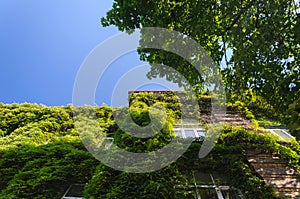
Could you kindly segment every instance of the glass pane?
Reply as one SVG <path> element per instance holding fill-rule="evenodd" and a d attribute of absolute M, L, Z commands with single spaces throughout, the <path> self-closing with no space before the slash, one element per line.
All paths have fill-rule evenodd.
<path fill-rule="evenodd" d="M 291 138 L 291 136 L 290 135 L 285 133 L 283 130 L 279 129 L 274 129 L 273 132 L 274 132 L 278 135 L 283 138 Z"/>
<path fill-rule="evenodd" d="M 205 135 L 205 133 L 201 130 L 197 130 L 197 133 L 199 137 L 204 137 Z"/>
<path fill-rule="evenodd" d="M 191 138 L 196 137 L 194 131 L 195 130 L 184 130 L 186 138 L 187 137 L 193 137 Z"/>
<path fill-rule="evenodd" d="M 176 136 L 182 138 L 182 134 L 180 130 L 176 130 L 174 131 L 176 134 Z"/>
<path fill-rule="evenodd" d="M 218 199 L 218 197 L 215 190 L 213 189 L 200 189 L 199 192 L 200 197 L 201 195 L 201 199 Z"/>

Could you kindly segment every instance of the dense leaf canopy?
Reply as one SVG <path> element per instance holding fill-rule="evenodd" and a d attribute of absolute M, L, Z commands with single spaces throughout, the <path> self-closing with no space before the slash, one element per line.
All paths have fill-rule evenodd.
<path fill-rule="evenodd" d="M 299 96 L 300 86 L 299 63 L 300 43 L 300 27 L 299 2 L 295 0 L 277 0 L 269 1 L 263 0 L 253 1 L 245 0 L 241 1 L 235 0 L 209 0 L 205 1 L 199 0 L 188 1 L 176 0 L 115 0 L 112 8 L 102 20 L 103 26 L 115 25 L 122 31 L 128 31 L 132 29 L 144 27 L 162 27 L 178 31 L 197 41 L 208 53 L 220 67 L 226 87 L 229 93 L 238 93 L 247 89 L 252 89 L 272 103 L 283 110 Z M 191 67 L 185 61 L 175 57 L 169 53 L 148 49 L 140 50 L 141 58 L 152 63 L 162 63 L 172 67 L 189 78 L 198 81 L 189 81 L 194 85 L 202 83 L 203 79 L 195 77 Z M 148 77 L 169 76 L 159 65 L 153 65 Z M 222 58 L 226 64 L 221 66 Z"/>

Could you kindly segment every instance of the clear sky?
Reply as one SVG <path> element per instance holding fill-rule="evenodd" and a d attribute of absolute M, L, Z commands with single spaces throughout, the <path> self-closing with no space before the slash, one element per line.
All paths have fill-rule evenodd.
<path fill-rule="evenodd" d="M 0 102 L 5 103 L 22 103 L 26 102 L 49 105 L 66 105 L 72 103 L 72 96 L 74 83 L 80 67 L 90 52 L 100 44 L 113 36 L 120 34 L 116 27 L 111 26 L 105 28 L 101 26 L 100 19 L 105 16 L 107 11 L 111 9 L 113 0 L 10 0 L 0 0 L 0 66 L 1 70 L 0 77 Z M 144 63 L 139 60 L 137 53 L 130 53 L 114 61 L 106 72 L 103 78 L 99 81 L 95 96 L 96 96 L 94 103 L 100 105 L 104 103 L 110 105 L 115 105 L 111 102 L 112 96 L 119 95 L 120 101 L 116 102 L 116 105 L 127 105 L 127 90 L 136 90 L 136 85 L 130 88 L 116 89 L 116 85 L 120 84 L 124 87 L 124 81 L 119 81 L 124 75 L 129 73 L 135 67 Z M 144 86 L 140 86 L 138 90 L 163 90 L 171 88 L 152 84 Z M 119 91 L 124 89 L 124 93 L 113 93 L 114 89 Z M 107 50 L 108 53 L 117 49 L 113 47 Z M 128 79 L 125 81 L 137 80 L 138 77 L 134 78 Z M 179 89 L 173 86 L 171 90 Z"/>
<path fill-rule="evenodd" d="M 50 105 L 66 105 L 72 102 L 72 97 L 73 85 L 80 66 L 91 51 L 99 44 L 113 35 L 120 33 L 115 27 L 110 27 L 102 28 L 100 20 L 112 6 L 112 0 L 14 0 L 0 0 L 0 65 L 1 69 L 0 78 L 0 102 L 7 103 L 21 103 L 26 102 Z M 126 59 L 117 60 L 111 74 L 116 77 L 129 70 L 132 65 L 136 65 L 141 63 L 135 53 L 131 53 Z M 110 96 L 114 86 L 107 81 L 102 85 L 106 89 L 101 93 L 97 93 L 96 103 L 99 104 L 105 103 L 110 105 Z M 121 66 L 123 70 L 119 70 Z"/>

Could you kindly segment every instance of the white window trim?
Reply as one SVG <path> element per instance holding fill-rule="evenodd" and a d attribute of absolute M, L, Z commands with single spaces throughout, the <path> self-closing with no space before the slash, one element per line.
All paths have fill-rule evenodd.
<path fill-rule="evenodd" d="M 265 129 L 275 135 L 279 136 L 280 137 L 282 136 L 280 136 L 273 130 L 278 130 L 284 133 L 287 137 L 292 138 L 294 139 L 295 137 L 290 134 L 290 132 L 289 134 L 287 129 L 281 129 L 278 128 L 274 129 Z"/>
<path fill-rule="evenodd" d="M 205 137 L 205 131 L 204 129 L 199 127 L 200 128 L 193 128 L 187 127 L 189 128 L 182 127 L 180 128 L 175 128 L 173 129 L 176 134 L 177 137 L 186 138 L 190 138 L 192 137 L 187 137 L 185 133 L 185 131 L 193 131 L 195 136 L 192 138 L 198 138 Z M 198 131 L 199 131 L 204 134 L 204 136 L 199 134 Z M 177 136 L 177 132 L 180 132 L 181 136 Z"/>

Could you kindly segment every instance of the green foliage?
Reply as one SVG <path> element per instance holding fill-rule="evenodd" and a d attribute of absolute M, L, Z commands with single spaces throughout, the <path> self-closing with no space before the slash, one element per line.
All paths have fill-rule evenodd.
<path fill-rule="evenodd" d="M 62 194 L 71 183 L 84 183 L 90 179 L 97 162 L 86 150 L 82 144 L 75 129 L 74 128 L 72 106 L 64 107 L 50 107 L 32 104 L 16 104 L 8 105 L 0 104 L 0 130 L 1 134 L 0 139 L 0 174 L 1 178 L 0 185 L 0 198 L 61 198 Z M 104 118 L 108 115 L 104 113 Z M 108 110 L 104 110 L 103 112 L 108 112 Z M 105 119 L 103 123 L 109 120 Z M 107 126 L 112 123 L 108 122 Z M 102 113 L 99 109 L 98 113 Z"/>
<path fill-rule="evenodd" d="M 179 119 L 181 116 L 181 105 L 179 97 L 183 95 L 185 95 L 185 93 L 181 93 L 179 92 L 175 93 L 171 92 L 134 92 L 130 94 L 129 102 L 130 106 L 132 104 L 139 103 L 143 103 L 150 107 L 156 104 L 163 106 L 166 110 L 170 117 L 174 117 L 175 119 Z"/>
<path fill-rule="evenodd" d="M 50 108 L 46 106 L 41 106 L 34 104 L 28 104 L 16 105 L 18 104 L 7 105 L 1 104 L 0 121 L 0 128 L 2 132 L 5 132 L 4 135 L 8 135 L 18 128 L 25 126 L 30 123 L 33 123 L 47 120 L 51 123 L 56 122 L 56 130 L 60 130 L 65 131 L 70 128 L 72 128 L 73 122 L 72 123 L 71 108 L 69 107 L 54 107 Z"/>
<path fill-rule="evenodd" d="M 234 109 L 232 110 L 237 111 L 239 112 L 244 116 L 249 119 L 258 119 L 262 118 L 275 119 L 279 120 L 280 119 L 280 115 L 278 111 L 262 97 L 252 90 L 247 90 L 243 92 L 238 94 L 233 94 L 227 97 L 228 101 L 229 101 L 228 106 L 227 104 L 229 110 Z"/>
<path fill-rule="evenodd" d="M 117 128 L 117 126 L 113 117 L 113 108 L 109 107 L 104 105 L 105 106 L 99 107 L 97 107 L 93 109 L 95 111 L 96 115 L 96 116 L 98 120 L 99 125 L 103 131 L 104 132 L 108 135 L 106 136 L 111 136 L 111 134 L 115 132 Z"/>
<path fill-rule="evenodd" d="M 242 114 L 242 115 L 248 119 L 253 119 L 256 117 L 253 114 L 244 103 L 240 101 L 237 101 L 233 104 L 229 104 L 229 108 L 233 108 L 234 109 L 238 112 Z"/>
<path fill-rule="evenodd" d="M 177 162 L 179 166 L 179 170 L 188 173 L 192 170 L 206 173 L 219 173 L 222 178 L 222 185 L 226 184 L 232 186 L 241 190 L 246 198 L 254 198 L 258 199 L 263 198 L 284 198 L 276 194 L 273 189 L 267 186 L 258 174 L 254 172 L 247 160 L 246 155 L 246 151 L 257 150 L 273 152 L 279 152 L 280 157 L 287 160 L 291 167 L 299 168 L 299 143 L 295 141 L 289 146 L 282 146 L 274 136 L 267 134 L 258 134 L 242 129 L 233 129 L 229 127 L 226 127 L 220 137 L 217 143 L 209 155 L 202 159 L 198 159 L 198 151 L 201 146 L 201 143 L 193 143 L 189 149 Z"/>
<path fill-rule="evenodd" d="M 295 101 L 289 106 L 288 112 L 290 116 L 288 123 L 288 126 L 291 132 L 296 138 L 298 141 L 300 138 L 300 101 L 299 99 Z"/>
<path fill-rule="evenodd" d="M 288 145 L 283 145 L 278 138 L 274 135 L 270 133 L 266 134 L 259 134 L 242 129 L 231 129 L 233 130 L 228 129 L 226 133 L 221 134 L 219 139 L 219 143 L 223 144 L 226 146 L 233 146 L 238 148 L 241 150 L 252 150 L 256 149 L 269 151 L 274 152 L 279 152 L 280 157 L 288 161 L 289 165 L 294 168 L 299 169 L 299 165 L 300 157 L 299 149 L 300 147 L 298 142 L 294 140 Z"/>
<path fill-rule="evenodd" d="M 267 151 L 280 152 L 280 157 L 289 161 L 290 166 L 298 168 L 299 157 L 299 143 L 294 140 L 290 146 L 282 146 L 274 136 L 267 134 L 258 134 L 242 129 L 233 129 L 227 126 L 223 131 L 219 140 L 211 153 L 206 157 L 202 159 L 198 159 L 198 152 L 202 142 L 194 142 L 190 147 L 187 152 L 174 163 L 163 169 L 150 173 L 136 174 L 117 171 L 101 164 L 97 168 L 91 180 L 85 188 L 85 197 L 90 199 L 103 198 L 175 198 L 174 193 L 177 192 L 176 197 L 182 199 L 187 192 L 183 190 L 174 189 L 174 185 L 181 185 L 194 184 L 193 180 L 188 178 L 190 171 L 208 173 L 220 173 L 222 184 L 228 185 L 240 189 L 246 198 L 252 198 L 256 199 L 265 198 L 270 198 L 278 199 L 283 197 L 277 195 L 274 190 L 266 185 L 263 179 L 256 174 L 250 166 L 246 159 L 246 150 L 263 150 Z"/>
<path fill-rule="evenodd" d="M 164 198 L 174 198 L 175 189 L 172 187 L 177 184 L 186 184 L 186 179 L 179 171 L 176 165 L 170 165 L 158 171 L 148 173 L 136 174 L 116 171 L 103 165 L 99 165 L 93 177 L 85 189 L 85 197 L 91 199 L 101 198 L 105 199 L 110 198 Z"/>
<path fill-rule="evenodd" d="M 300 52 L 299 37 L 300 23 L 298 11 L 299 7 L 299 1 L 276 0 L 272 1 L 239 1 L 235 0 L 205 1 L 186 1 L 136 0 L 132 1 L 114 0 L 113 6 L 101 20 L 103 26 L 115 25 L 119 30 L 128 32 L 132 29 L 144 27 L 161 27 L 178 31 L 190 37 L 200 44 L 220 67 L 228 94 L 238 96 L 246 90 L 252 90 L 275 108 L 276 113 L 285 112 L 289 105 L 299 97 L 299 74 Z M 156 49 L 139 49 L 141 59 L 153 65 L 147 77 L 164 77 L 180 85 L 186 83 L 175 73 L 165 70 L 162 65 L 170 66 L 186 78 L 189 84 L 201 92 L 203 88 L 203 82 L 208 75 L 204 73 L 199 74 L 193 66 L 184 59 L 170 52 Z M 152 35 L 142 31 L 141 42 L 153 41 Z M 184 45 L 186 38 L 182 37 L 176 40 L 176 42 Z M 209 71 L 209 67 L 203 65 L 204 71 Z M 220 63 L 224 57 L 226 65 Z M 167 40 L 165 46 L 173 43 Z M 193 61 L 202 58 L 197 56 Z M 231 57 L 227 56 L 230 50 Z"/>
<path fill-rule="evenodd" d="M 2 103 L 0 114 L 0 128 L 2 136 L 0 139 L 0 149 L 10 147 L 18 146 L 26 144 L 33 145 L 38 145 L 43 144 L 47 142 L 51 142 L 54 137 L 64 136 L 67 132 L 69 133 L 73 127 L 72 111 L 70 107 L 51 107 L 41 106 L 33 104 L 11 105 L 3 105 Z"/>
<path fill-rule="evenodd" d="M 228 97 L 229 102 L 227 104 L 227 110 L 237 112 L 246 118 L 250 120 L 252 124 L 252 128 L 256 130 L 260 129 L 260 127 L 271 128 L 286 128 L 287 121 L 289 117 L 290 113 L 281 111 L 278 109 L 276 109 L 270 104 L 262 97 L 252 90 L 247 90 L 237 95 L 234 94 Z"/>
<path fill-rule="evenodd" d="M 184 155 L 172 164 L 160 170 L 151 173 L 133 174 L 114 170 L 96 161 L 81 143 L 81 139 L 92 138 L 91 142 L 96 142 L 99 129 L 107 136 L 114 136 L 114 144 L 128 151 L 137 152 L 148 152 L 162 148 L 174 138 L 173 126 L 178 120 L 181 113 L 178 98 L 171 93 L 161 97 L 153 93 L 148 94 L 137 94 L 132 97 L 130 110 L 131 118 L 139 125 L 145 127 L 151 121 L 156 125 L 163 125 L 159 131 L 153 127 L 146 130 L 156 134 L 148 138 L 136 138 L 128 133 L 133 128 L 128 120 L 124 120 L 125 132 L 115 122 L 112 108 L 104 106 L 100 107 L 48 107 L 28 104 L 20 105 L 0 105 L 1 118 L 0 123 L 0 174 L 1 178 L 0 185 L 0 198 L 60 198 L 68 186 L 73 183 L 87 183 L 85 190 L 85 198 L 174 198 L 174 185 L 184 185 L 193 182 L 186 176 L 192 171 L 218 172 L 222 174 L 228 185 L 241 189 L 247 198 L 278 198 L 272 189 L 267 187 L 263 180 L 251 169 L 245 158 L 245 151 L 255 149 L 279 152 L 280 157 L 286 160 L 291 167 L 299 168 L 300 150 L 299 142 L 293 141 L 289 144 L 282 145 L 278 139 L 269 134 L 258 134 L 241 129 L 225 128 L 212 152 L 206 158 L 198 159 L 198 152 L 202 142 L 195 141 Z M 82 120 L 78 122 L 78 128 L 74 128 L 73 111 L 78 109 Z M 252 112 L 250 108 L 238 101 L 235 107 L 243 113 Z M 97 116 L 95 123 L 97 127 L 88 124 L 85 114 L 92 117 Z M 79 138 L 78 133 L 79 128 L 85 129 L 89 136 Z M 166 119 L 152 120 L 151 115 L 162 119 L 166 110 Z M 182 198 L 188 192 L 182 191 Z M 159 105 L 151 109 L 150 105 Z M 113 109 L 120 112 L 124 109 Z M 204 99 L 210 100 L 209 96 Z"/>
<path fill-rule="evenodd" d="M 166 113 L 161 110 L 159 106 L 153 106 L 151 110 L 152 117 L 150 119 L 150 109 L 148 105 L 143 102 L 134 101 L 131 105 L 129 109 L 131 117 L 121 121 L 122 125 L 122 129 L 120 128 L 115 132 L 114 139 L 114 143 L 120 147 L 128 151 L 135 152 L 147 152 L 157 150 L 163 147 L 171 141 L 171 139 L 175 137 L 175 133 L 173 131 L 173 125 L 175 121 L 174 114 L 170 114 L 173 112 Z M 132 132 L 133 133 L 139 136 L 139 137 L 132 136 Z M 139 138 L 142 134 L 146 138 Z M 131 118 L 135 122 L 134 124 L 131 120 Z"/>
<path fill-rule="evenodd" d="M 136 103 L 132 103 L 129 110 L 130 111 L 130 115 L 134 122 L 140 126 L 146 126 L 150 124 L 151 122 L 150 116 L 149 113 L 149 107 L 146 103 L 142 102 L 134 102 Z"/>
<path fill-rule="evenodd" d="M 32 146 L 24 146 L 6 151 L 1 153 L 0 168 L 0 174 L 2 177 L 0 184 L 0 198 L 60 198 L 67 187 L 68 186 L 73 183 L 85 183 L 91 176 L 97 162 L 91 155 L 91 154 L 83 150 L 79 139 L 73 141 L 64 139 L 64 141 L 55 142 L 51 144 L 43 145 L 38 147 Z"/>

